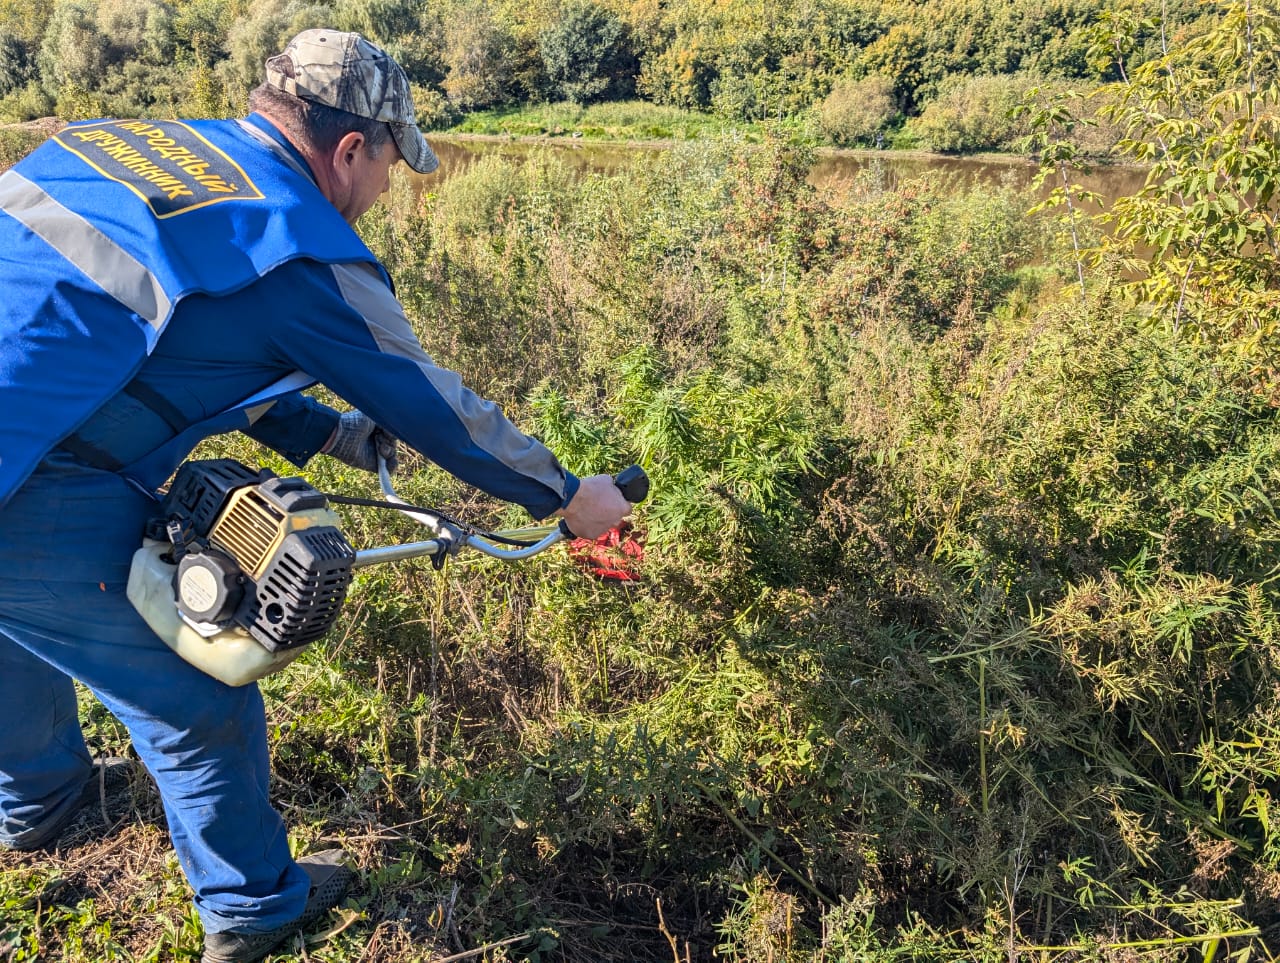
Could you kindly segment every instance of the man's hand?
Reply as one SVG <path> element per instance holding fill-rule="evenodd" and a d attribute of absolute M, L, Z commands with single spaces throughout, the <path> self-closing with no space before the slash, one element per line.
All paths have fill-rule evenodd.
<path fill-rule="evenodd" d="M 612 476 L 603 474 L 581 479 L 579 488 L 567 507 L 561 513 L 565 523 L 574 536 L 593 540 L 617 525 L 631 514 L 632 506 L 623 496 L 615 484 Z"/>
<path fill-rule="evenodd" d="M 396 438 L 377 426 L 369 417 L 356 409 L 341 415 L 339 423 L 321 451 L 353 467 L 373 472 L 377 471 L 379 454 L 385 459 L 389 471 L 394 472 L 398 464 L 396 449 L 397 442 Z"/>

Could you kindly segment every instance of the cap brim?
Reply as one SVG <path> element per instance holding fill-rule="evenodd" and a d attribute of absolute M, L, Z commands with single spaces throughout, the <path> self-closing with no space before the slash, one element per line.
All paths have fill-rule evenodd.
<path fill-rule="evenodd" d="M 426 174 L 434 172 L 439 165 L 438 159 L 426 141 L 418 127 L 414 125 L 391 123 L 389 125 L 397 145 L 407 165 L 412 169 L 420 173 Z"/>

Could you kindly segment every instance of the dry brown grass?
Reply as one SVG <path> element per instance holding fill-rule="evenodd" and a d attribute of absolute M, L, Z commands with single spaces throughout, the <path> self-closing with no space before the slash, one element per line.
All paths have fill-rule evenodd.
<path fill-rule="evenodd" d="M 189 960 L 199 941 L 190 927 L 190 895 L 173 852 L 158 792 L 137 762 L 129 787 L 84 809 L 51 849 L 29 853 L 0 851 L 0 877 L 27 881 L 33 893 L 10 911 L 14 916 L 34 919 L 39 963 L 79 963 L 106 958 L 108 941 L 132 959 Z M 454 912 L 459 889 L 453 888 L 452 899 L 438 900 L 411 879 L 385 882 L 373 900 L 367 884 L 369 872 L 406 858 L 416 847 L 407 833 L 412 827 L 383 825 L 367 813 L 353 813 L 305 841 L 306 851 L 341 845 L 358 874 L 344 906 L 329 917 L 328 928 L 308 935 L 311 952 L 301 946 L 272 956 L 273 960 L 308 959 L 315 946 L 346 932 L 356 937 L 354 955 L 335 957 L 369 963 L 424 963 L 465 953 Z M 306 813 L 304 787 L 285 786 L 280 808 L 314 824 L 314 813 Z M 0 961 L 32 960 L 9 941 L 0 939 Z M 91 914 L 97 924 L 89 928 L 68 924 L 68 913 L 81 919 Z M 0 919 L 0 938 L 9 937 L 13 920 Z M 187 939 L 174 940 L 187 923 Z M 364 913 L 351 907 L 366 904 Z"/>
<path fill-rule="evenodd" d="M 136 764 L 129 787 L 85 808 L 60 836 L 54 849 L 29 853 L 0 851 L 0 874 L 45 879 L 43 884 L 21 909 L 33 912 L 38 922 L 54 907 L 73 907 L 92 899 L 100 915 L 112 917 L 114 936 L 121 946 L 138 957 L 143 955 L 159 940 L 166 918 L 175 923 L 179 913 L 172 914 L 146 909 L 163 894 L 164 880 L 160 872 L 169 861 L 170 845 L 156 788 Z M 41 961 L 65 959 L 72 953 L 64 944 L 65 932 L 58 926 L 40 926 Z"/>

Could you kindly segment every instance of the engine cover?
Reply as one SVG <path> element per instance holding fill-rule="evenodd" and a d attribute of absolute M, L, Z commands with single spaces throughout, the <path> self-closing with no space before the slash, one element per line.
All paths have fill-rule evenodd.
<path fill-rule="evenodd" d="M 174 592 L 180 613 L 194 624 L 239 625 L 271 652 L 305 645 L 322 637 L 336 620 L 350 585 L 355 552 L 338 527 L 338 518 L 323 495 L 301 477 L 282 478 L 265 469 L 255 473 L 233 460 L 188 461 L 181 467 L 161 507 L 161 523 L 170 533 L 181 532 Z"/>

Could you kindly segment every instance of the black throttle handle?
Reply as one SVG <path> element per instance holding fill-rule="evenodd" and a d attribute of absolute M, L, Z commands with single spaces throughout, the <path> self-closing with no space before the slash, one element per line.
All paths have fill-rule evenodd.
<path fill-rule="evenodd" d="M 614 482 L 626 500 L 632 504 L 636 504 L 646 499 L 649 493 L 649 478 L 641 466 L 634 464 L 615 475 Z"/>
<path fill-rule="evenodd" d="M 628 502 L 635 505 L 648 497 L 650 485 L 648 476 L 641 466 L 634 464 L 614 476 L 614 483 Z M 558 526 L 562 534 L 568 539 L 578 538 L 569 528 L 566 522 L 562 518 Z"/>

